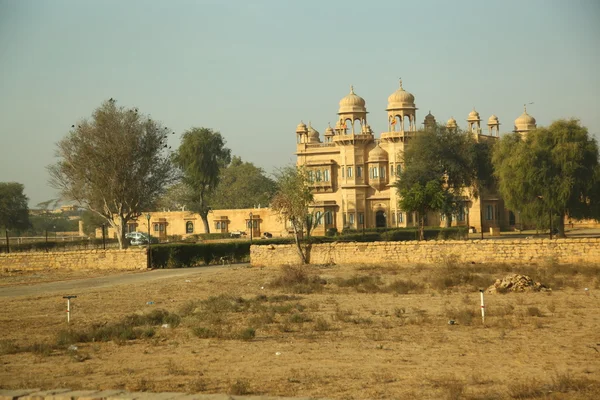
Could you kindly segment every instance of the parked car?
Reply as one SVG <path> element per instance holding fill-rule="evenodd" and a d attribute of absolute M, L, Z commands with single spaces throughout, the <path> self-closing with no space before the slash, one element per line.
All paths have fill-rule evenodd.
<path fill-rule="evenodd" d="M 233 231 L 229 233 L 232 238 L 239 238 L 247 235 L 246 232 L 242 231 Z"/>
<path fill-rule="evenodd" d="M 262 236 L 263 240 L 264 239 L 272 238 L 273 235 L 272 234 L 268 232 L 264 232 Z"/>
<path fill-rule="evenodd" d="M 125 235 L 126 239 L 128 239 L 130 243 L 130 245 L 143 245 L 148 244 L 148 236 L 146 233 L 140 232 L 130 232 Z M 150 239 L 150 244 L 159 243 L 159 240 L 156 238 L 151 236 Z"/>

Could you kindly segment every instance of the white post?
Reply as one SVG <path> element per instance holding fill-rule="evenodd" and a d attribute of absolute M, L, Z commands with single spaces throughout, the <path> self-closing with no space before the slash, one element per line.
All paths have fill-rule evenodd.
<path fill-rule="evenodd" d="M 481 308 L 482 322 L 485 326 L 485 313 L 484 296 L 484 292 L 482 288 L 480 291 L 481 304 Z"/>
<path fill-rule="evenodd" d="M 67 296 L 63 296 L 64 299 L 67 299 L 67 322 L 70 323 L 70 311 L 71 313 L 70 306 L 70 299 L 75 298 L 77 298 L 78 297 L 73 295 L 69 295 Z"/>

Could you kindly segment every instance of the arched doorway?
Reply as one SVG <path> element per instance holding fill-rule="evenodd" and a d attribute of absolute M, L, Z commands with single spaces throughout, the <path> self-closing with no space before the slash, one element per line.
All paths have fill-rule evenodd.
<path fill-rule="evenodd" d="M 384 211 L 380 210 L 381 211 L 377 211 L 375 217 L 376 227 L 379 228 L 383 228 L 387 227 L 386 214 Z"/>

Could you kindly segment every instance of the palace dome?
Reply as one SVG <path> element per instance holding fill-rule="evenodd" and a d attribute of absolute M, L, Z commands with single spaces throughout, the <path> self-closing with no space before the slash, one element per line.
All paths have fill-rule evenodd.
<path fill-rule="evenodd" d="M 306 126 L 302 121 L 301 122 L 297 127 L 296 132 L 306 132 L 307 127 Z"/>
<path fill-rule="evenodd" d="M 469 114 L 467 120 L 468 121 L 478 121 L 480 120 L 480 116 L 478 112 L 477 112 L 474 107 L 473 109 Z"/>
<path fill-rule="evenodd" d="M 447 122 L 446 126 L 449 128 L 456 128 L 457 126 L 457 122 L 452 116 Z"/>
<path fill-rule="evenodd" d="M 499 122 L 499 121 L 498 117 L 494 114 L 491 115 L 488 120 L 488 124 L 491 125 L 498 124 Z"/>
<path fill-rule="evenodd" d="M 340 100 L 339 105 L 339 109 L 338 114 L 347 113 L 359 112 L 366 113 L 365 101 L 363 98 L 355 94 L 354 91 L 353 86 L 351 86 L 350 93 Z"/>
<path fill-rule="evenodd" d="M 388 103 L 387 110 L 390 110 L 406 108 L 414 108 L 415 106 L 414 102 L 415 98 L 412 94 L 404 90 L 402 86 L 402 80 L 400 80 L 400 87 L 393 93 L 388 97 Z"/>
<path fill-rule="evenodd" d="M 369 152 L 368 157 L 368 162 L 374 162 L 387 161 L 388 159 L 388 153 L 384 150 L 378 145 L 377 145 Z"/>

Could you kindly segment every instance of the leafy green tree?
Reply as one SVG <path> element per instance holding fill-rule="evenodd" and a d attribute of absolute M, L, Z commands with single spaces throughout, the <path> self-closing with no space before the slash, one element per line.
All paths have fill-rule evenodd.
<path fill-rule="evenodd" d="M 473 168 L 472 150 L 476 144 L 469 134 L 459 130 L 449 130 L 442 126 L 438 126 L 433 129 L 428 129 L 417 132 L 407 145 L 403 158 L 404 168 L 395 184 L 396 188 L 402 199 L 399 205 L 405 212 L 419 212 L 419 231 L 422 239 L 426 212 L 436 211 L 446 215 L 446 225 L 450 225 L 452 215 L 456 213 L 463 204 L 462 197 L 475 180 L 475 174 Z"/>
<path fill-rule="evenodd" d="M 29 233 L 35 236 L 42 236 L 49 232 L 49 237 L 53 237 L 56 232 L 71 232 L 78 231 L 78 226 L 79 220 L 71 219 L 62 213 L 47 213 L 36 215 L 30 215 L 31 227 Z"/>
<path fill-rule="evenodd" d="M 564 219 L 566 215 L 574 219 L 589 218 L 600 219 L 599 209 L 600 199 L 600 177 L 597 142 L 589 136 L 587 129 L 581 125 L 577 119 L 566 120 L 562 119 L 554 122 L 547 128 L 541 127 L 528 133 L 524 139 L 517 133 L 503 137 L 494 149 L 493 158 L 495 173 L 499 180 L 500 191 L 508 207 L 514 210 L 519 210 L 521 215 L 528 219 L 539 221 L 555 221 L 559 237 L 564 237 Z"/>
<path fill-rule="evenodd" d="M 173 210 L 180 210 L 184 211 L 190 207 L 188 205 L 192 203 L 193 197 L 193 191 L 188 185 L 182 182 L 177 182 L 167 188 L 163 196 L 158 199 L 156 204 L 157 208 L 170 211 Z"/>
<path fill-rule="evenodd" d="M 174 177 L 171 159 L 167 146 L 167 129 L 159 123 L 139 113 L 136 108 L 128 109 L 118 106 L 111 98 L 94 111 L 91 118 L 74 125 L 68 135 L 57 144 L 57 163 L 48 167 L 51 185 L 60 191 L 62 200 L 75 201 L 82 207 L 104 218 L 118 233 L 117 237 L 121 248 L 127 247 L 128 242 L 125 238 L 126 225 L 128 221 L 137 219 L 143 212 L 152 208 L 154 203 Z"/>
<path fill-rule="evenodd" d="M 182 135 L 181 144 L 174 156 L 174 162 L 182 171 L 182 181 L 189 189 L 188 206 L 190 210 L 198 213 L 202 219 L 206 233 L 210 232 L 208 220 L 208 214 L 211 209 L 209 201 L 209 197 L 214 193 L 220 181 L 221 171 L 231 162 L 231 150 L 225 147 L 225 141 L 220 133 L 208 128 L 192 128 Z"/>
<path fill-rule="evenodd" d="M 24 185 L 14 182 L 0 182 L 0 228 L 11 230 L 22 231 L 30 227 L 28 204 L 28 199 L 24 192 Z"/>
<path fill-rule="evenodd" d="M 238 209 L 249 208 L 259 205 L 267 206 L 269 202 L 276 190 L 276 186 L 275 181 L 266 176 L 262 169 L 249 162 L 243 162 L 240 157 L 234 156 L 230 164 L 221 171 L 220 183 L 213 194 L 210 196 L 209 201 L 213 209 Z"/>
<path fill-rule="evenodd" d="M 427 181 L 424 185 L 419 182 L 415 182 L 412 186 L 399 188 L 399 194 L 402 196 L 399 202 L 400 207 L 407 212 L 417 212 L 419 219 L 419 240 L 424 240 L 424 220 L 428 211 L 439 211 L 444 207 L 447 201 L 448 192 L 444 190 L 442 181 L 438 179 Z"/>
<path fill-rule="evenodd" d="M 271 209 L 279 214 L 281 219 L 285 222 L 289 221 L 293 229 L 296 247 L 303 264 L 308 264 L 308 256 L 306 250 L 301 247 L 300 239 L 305 233 L 308 238 L 313 227 L 319 222 L 309 210 L 309 206 L 313 203 L 314 198 L 309 186 L 309 182 L 308 175 L 303 167 L 287 166 L 276 173 L 277 190 L 271 201 Z"/>
<path fill-rule="evenodd" d="M 102 217 L 99 216 L 95 213 L 86 210 L 81 213 L 81 219 L 83 223 L 83 231 L 87 236 L 95 234 L 96 229 L 102 227 L 102 225 L 106 223 L 106 220 Z"/>

